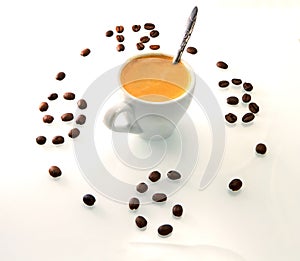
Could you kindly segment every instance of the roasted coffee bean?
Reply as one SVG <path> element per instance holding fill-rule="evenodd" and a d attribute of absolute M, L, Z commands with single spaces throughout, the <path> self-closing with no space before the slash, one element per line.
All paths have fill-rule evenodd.
<path fill-rule="evenodd" d="M 247 103 L 251 101 L 251 95 L 250 95 L 246 93 L 242 96 L 242 101 L 245 103 Z"/>
<path fill-rule="evenodd" d="M 78 128 L 74 128 L 70 130 L 68 134 L 69 137 L 72 138 L 77 138 L 80 134 L 80 130 Z"/>
<path fill-rule="evenodd" d="M 155 30 L 153 30 L 150 32 L 150 36 L 153 38 L 155 38 L 159 36 L 159 31 Z"/>
<path fill-rule="evenodd" d="M 65 94 L 64 92 L 63 98 L 67 100 L 74 100 L 75 98 L 75 94 L 71 92 L 66 92 Z"/>
<path fill-rule="evenodd" d="M 178 172 L 174 170 L 172 170 L 167 173 L 167 177 L 172 180 L 177 180 L 181 178 L 181 174 Z"/>
<path fill-rule="evenodd" d="M 239 99 L 238 98 L 234 96 L 231 96 L 227 98 L 227 103 L 231 105 L 237 105 L 239 103 Z"/>
<path fill-rule="evenodd" d="M 150 181 L 155 182 L 157 182 L 161 177 L 161 173 L 157 171 L 152 171 L 149 175 L 149 177 L 148 177 Z"/>
<path fill-rule="evenodd" d="M 148 47 L 152 50 L 156 50 L 160 49 L 160 45 L 151 45 Z"/>
<path fill-rule="evenodd" d="M 140 42 L 141 43 L 137 43 L 136 46 L 138 50 L 143 50 L 145 46 L 144 45 L 144 44 Z"/>
<path fill-rule="evenodd" d="M 116 48 L 118 52 L 124 51 L 125 50 L 125 46 L 123 44 L 119 44 L 119 46 L 118 44 Z"/>
<path fill-rule="evenodd" d="M 86 116 L 81 114 L 81 115 L 78 116 L 76 120 L 76 124 L 83 125 L 86 121 Z"/>
<path fill-rule="evenodd" d="M 242 80 L 237 78 L 234 78 L 230 81 L 235 85 L 240 85 L 242 82 Z"/>
<path fill-rule="evenodd" d="M 218 67 L 222 69 L 227 69 L 228 67 L 228 66 L 225 62 L 221 61 L 219 61 L 216 63 L 217 67 Z"/>
<path fill-rule="evenodd" d="M 248 107 L 251 112 L 254 113 L 258 113 L 259 111 L 259 107 L 256 103 L 252 102 L 251 102 Z"/>
<path fill-rule="evenodd" d="M 129 202 L 129 207 L 131 210 L 135 210 L 139 208 L 140 204 L 140 202 L 138 198 L 134 197 L 130 199 Z"/>
<path fill-rule="evenodd" d="M 233 179 L 229 184 L 229 189 L 233 191 L 237 191 L 240 190 L 243 184 L 241 180 L 237 178 L 235 179 Z"/>
<path fill-rule="evenodd" d="M 59 72 L 56 76 L 56 80 L 59 80 L 60 81 L 64 79 L 66 75 L 64 72 Z"/>
<path fill-rule="evenodd" d="M 87 103 L 84 99 L 80 99 L 79 101 L 78 99 L 77 105 L 79 109 L 86 109 L 87 107 Z"/>
<path fill-rule="evenodd" d="M 118 33 L 122 33 L 124 31 L 124 27 L 120 25 L 121 26 L 116 26 L 116 32 Z"/>
<path fill-rule="evenodd" d="M 146 183 L 142 182 L 140 183 L 136 186 L 136 190 L 141 193 L 143 193 L 147 191 L 148 189 L 148 185 Z"/>
<path fill-rule="evenodd" d="M 167 195 L 163 193 L 156 193 L 152 195 L 152 200 L 156 202 L 163 202 L 167 200 Z"/>
<path fill-rule="evenodd" d="M 181 205 L 177 204 L 178 205 L 174 205 L 172 209 L 172 212 L 175 217 L 181 217 L 183 213 L 183 209 Z"/>
<path fill-rule="evenodd" d="M 116 38 L 118 42 L 123 42 L 125 39 L 123 35 L 117 35 Z"/>
<path fill-rule="evenodd" d="M 74 117 L 72 113 L 66 113 L 62 115 L 61 116 L 61 120 L 64 121 L 64 122 L 73 120 Z"/>
<path fill-rule="evenodd" d="M 188 53 L 193 54 L 193 55 L 197 53 L 197 49 L 194 47 L 188 47 L 186 50 Z"/>
<path fill-rule="evenodd" d="M 137 216 L 135 220 L 135 222 L 137 226 L 137 227 L 141 228 L 145 228 L 147 225 L 147 220 L 142 216 Z"/>
<path fill-rule="evenodd" d="M 245 91 L 249 91 L 249 92 L 253 90 L 253 87 L 251 83 L 249 83 L 245 82 L 244 84 L 243 82 L 243 87 Z"/>
<path fill-rule="evenodd" d="M 45 144 L 47 139 L 46 138 L 45 136 L 38 136 L 36 139 L 36 143 L 40 145 L 44 145 Z"/>
<path fill-rule="evenodd" d="M 229 81 L 225 80 L 221 80 L 223 81 L 219 81 L 218 85 L 219 83 L 219 87 L 224 88 L 229 86 Z"/>
<path fill-rule="evenodd" d="M 138 32 L 141 28 L 141 26 L 139 25 L 134 25 L 133 24 L 132 29 L 134 32 Z"/>
<path fill-rule="evenodd" d="M 140 38 L 140 42 L 142 43 L 146 43 L 150 41 L 150 38 L 148 36 L 144 36 Z"/>
<path fill-rule="evenodd" d="M 96 198 L 92 195 L 91 194 L 87 194 L 83 196 L 83 202 L 88 206 L 93 206 L 95 203 L 96 202 Z"/>
<path fill-rule="evenodd" d="M 47 111 L 49 107 L 47 102 L 42 102 L 39 106 L 39 110 L 42 112 Z"/>
<path fill-rule="evenodd" d="M 161 225 L 158 229 L 158 234 L 162 236 L 167 236 L 172 233 L 173 229 L 173 227 L 172 226 L 168 224 L 163 224 L 165 225 Z"/>
<path fill-rule="evenodd" d="M 267 150 L 267 148 L 265 144 L 261 143 L 260 143 L 258 144 L 257 144 L 255 149 L 258 154 L 265 154 Z"/>
<path fill-rule="evenodd" d="M 91 51 L 90 50 L 89 48 L 85 48 L 87 49 L 83 49 L 80 54 L 81 56 L 85 57 L 89 55 Z"/>
<path fill-rule="evenodd" d="M 58 94 L 57 93 L 53 93 L 49 95 L 48 98 L 48 99 L 52 101 L 52 100 L 56 100 L 58 98 Z"/>
<path fill-rule="evenodd" d="M 49 169 L 49 174 L 54 178 L 56 178 L 62 175 L 62 173 L 59 167 L 55 166 L 51 166 Z"/>
<path fill-rule="evenodd" d="M 112 34 L 114 34 L 112 30 L 110 30 L 106 32 L 106 37 L 110 37 L 114 35 Z"/>
<path fill-rule="evenodd" d="M 229 113 L 225 115 L 225 118 L 227 122 L 231 123 L 235 123 L 237 120 L 237 116 L 236 115 L 232 113 Z"/>
<path fill-rule="evenodd" d="M 54 138 L 53 136 L 52 143 L 56 145 L 63 144 L 64 142 L 64 137 L 62 136 L 55 136 Z"/>
<path fill-rule="evenodd" d="M 54 118 L 53 116 L 49 115 L 44 115 L 43 117 L 43 121 L 44 123 L 48 123 L 49 124 L 53 122 Z"/>
<path fill-rule="evenodd" d="M 144 29 L 149 30 L 153 30 L 155 27 L 156 26 L 152 23 L 145 23 L 144 25 Z"/>
<path fill-rule="evenodd" d="M 251 122 L 255 117 L 256 116 L 252 113 L 247 113 L 242 117 L 242 121 L 245 123 Z"/>

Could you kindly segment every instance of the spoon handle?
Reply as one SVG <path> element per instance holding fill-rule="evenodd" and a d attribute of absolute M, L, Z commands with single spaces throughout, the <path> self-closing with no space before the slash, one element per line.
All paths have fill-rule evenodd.
<path fill-rule="evenodd" d="M 186 46 L 188 41 L 189 41 L 191 35 L 196 21 L 198 9 L 197 6 L 195 6 L 191 13 L 189 17 L 187 26 L 184 37 L 181 44 L 177 54 L 174 58 L 173 60 L 173 64 L 175 64 L 179 63 L 180 60 L 183 52 Z"/>

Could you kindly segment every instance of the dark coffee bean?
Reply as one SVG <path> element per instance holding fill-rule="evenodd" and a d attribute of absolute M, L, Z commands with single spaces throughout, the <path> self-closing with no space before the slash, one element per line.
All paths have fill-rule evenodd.
<path fill-rule="evenodd" d="M 123 42 L 125 39 L 126 38 L 122 35 L 117 35 L 116 38 L 118 42 Z"/>
<path fill-rule="evenodd" d="M 251 83 L 249 83 L 245 82 L 244 84 L 243 82 L 243 87 L 245 91 L 249 91 L 249 92 L 253 90 L 253 87 Z"/>
<path fill-rule="evenodd" d="M 139 25 L 134 25 L 133 24 L 132 29 L 134 32 L 138 32 L 141 28 L 141 26 Z"/>
<path fill-rule="evenodd" d="M 74 128 L 70 130 L 68 134 L 69 137 L 72 138 L 77 138 L 80 134 L 80 130 L 78 128 Z"/>
<path fill-rule="evenodd" d="M 172 226 L 168 224 L 163 224 L 165 225 L 161 225 L 158 229 L 158 234 L 162 236 L 166 236 L 172 233 L 173 229 L 173 227 Z"/>
<path fill-rule="evenodd" d="M 86 109 L 87 107 L 87 103 L 84 99 L 80 99 L 79 101 L 78 99 L 77 105 L 79 109 Z"/>
<path fill-rule="evenodd" d="M 228 65 L 224 62 L 222 61 L 218 61 L 216 65 L 218 65 L 216 66 L 222 69 L 227 69 L 228 67 Z"/>
<path fill-rule="evenodd" d="M 42 102 L 39 106 L 39 110 L 42 112 L 47 111 L 49 107 L 47 102 Z"/>
<path fill-rule="evenodd" d="M 131 210 L 135 210 L 139 208 L 140 204 L 140 202 L 138 198 L 134 197 L 130 199 L 129 203 L 129 207 Z"/>
<path fill-rule="evenodd" d="M 43 121 L 44 123 L 48 123 L 49 124 L 53 122 L 54 118 L 53 116 L 49 115 L 44 115 L 43 117 Z"/>
<path fill-rule="evenodd" d="M 237 105 L 239 103 L 239 99 L 238 98 L 234 96 L 231 96 L 227 98 L 227 103 L 231 105 Z"/>
<path fill-rule="evenodd" d="M 181 174 L 178 172 L 174 170 L 172 170 L 167 173 L 167 177 L 172 180 L 177 180 L 181 178 Z"/>
<path fill-rule="evenodd" d="M 64 137 L 62 136 L 55 136 L 54 138 L 53 136 L 52 143 L 56 145 L 63 144 L 64 142 Z"/>
<path fill-rule="evenodd" d="M 232 113 L 229 113 L 225 115 L 225 118 L 227 122 L 231 123 L 235 123 L 237 120 L 237 116 L 236 115 Z"/>
<path fill-rule="evenodd" d="M 71 92 L 66 92 L 65 94 L 64 92 L 63 98 L 67 100 L 74 100 L 75 98 L 75 94 Z"/>
<path fill-rule="evenodd" d="M 61 116 L 61 120 L 64 121 L 64 122 L 73 120 L 74 117 L 72 113 L 66 113 L 62 115 Z"/>
<path fill-rule="evenodd" d="M 141 43 L 137 43 L 136 46 L 138 50 L 143 50 L 145 46 L 144 45 L 144 44 L 140 42 Z"/>
<path fill-rule="evenodd" d="M 54 118 L 53 116 L 49 115 L 44 115 L 42 119 L 44 123 L 51 124 L 53 122 Z"/>
<path fill-rule="evenodd" d="M 257 144 L 255 149 L 258 154 L 265 154 L 267 150 L 267 148 L 265 144 L 261 143 L 260 143 L 258 144 Z"/>
<path fill-rule="evenodd" d="M 62 175 L 62 173 L 59 167 L 55 166 L 51 166 L 49 169 L 49 174 L 54 178 L 56 178 Z"/>
<path fill-rule="evenodd" d="M 254 113 L 258 113 L 259 111 L 259 107 L 256 103 L 252 102 L 251 102 L 248 107 L 251 112 Z"/>
<path fill-rule="evenodd" d="M 86 116 L 81 114 L 81 115 L 78 116 L 76 120 L 76 124 L 83 125 L 86 121 Z"/>
<path fill-rule="evenodd" d="M 64 72 L 59 72 L 56 76 L 56 80 L 59 80 L 60 81 L 64 79 L 66 75 Z"/>
<path fill-rule="evenodd" d="M 110 30 L 106 32 L 106 37 L 110 37 L 114 35 L 112 34 L 114 34 L 112 30 Z"/>
<path fill-rule="evenodd" d="M 156 193 L 152 195 L 152 200 L 156 202 L 163 202 L 167 200 L 167 195 L 163 193 Z"/>
<path fill-rule="evenodd" d="M 90 50 L 89 48 L 85 48 L 87 49 L 83 49 L 80 54 L 81 56 L 85 57 L 89 55 L 91 51 Z"/>
<path fill-rule="evenodd" d="M 150 32 L 150 36 L 153 38 L 155 38 L 159 36 L 159 31 L 155 30 L 153 30 Z"/>
<path fill-rule="evenodd" d="M 137 227 L 141 228 L 145 228 L 147 225 L 147 220 L 142 216 L 137 216 L 135 220 L 135 222 L 137 226 Z"/>
<path fill-rule="evenodd" d="M 197 53 L 197 49 L 194 47 L 188 47 L 186 50 L 188 53 L 193 54 L 193 55 Z"/>
<path fill-rule="evenodd" d="M 121 26 L 116 26 L 116 32 L 118 33 L 122 33 L 124 31 L 124 27 L 120 25 Z"/>
<path fill-rule="evenodd" d="M 242 121 L 245 123 L 251 122 L 255 117 L 256 116 L 252 113 L 247 113 L 242 117 Z"/>
<path fill-rule="evenodd" d="M 224 88 L 229 86 L 229 82 L 226 80 L 221 80 L 223 81 L 219 81 L 218 85 L 219 83 L 219 87 Z"/>
<path fill-rule="evenodd" d="M 178 205 L 174 205 L 172 209 L 172 212 L 175 217 L 181 217 L 183 213 L 183 209 L 181 205 L 177 204 Z"/>
<path fill-rule="evenodd" d="M 233 191 L 237 191 L 240 190 L 243 184 L 241 180 L 237 178 L 235 179 L 233 179 L 229 184 L 229 189 Z"/>
<path fill-rule="evenodd" d="M 251 95 L 250 95 L 246 93 L 242 96 L 242 101 L 245 103 L 247 103 L 251 101 Z"/>
<path fill-rule="evenodd" d="M 47 139 L 46 138 L 45 136 L 38 136 L 36 139 L 36 143 L 40 145 L 44 145 L 45 144 Z"/>
<path fill-rule="evenodd" d="M 237 78 L 234 78 L 230 81 L 235 85 L 240 85 L 242 82 L 242 80 Z"/>
<path fill-rule="evenodd" d="M 156 26 L 152 23 L 145 23 L 144 25 L 144 29 L 149 30 L 153 30 L 155 27 Z"/>
<path fill-rule="evenodd" d="M 125 46 L 123 44 L 119 44 L 119 46 L 118 44 L 116 48 L 118 52 L 124 51 L 125 50 Z"/>
<path fill-rule="evenodd" d="M 52 101 L 52 100 L 56 100 L 58 98 L 58 94 L 57 93 L 53 93 L 49 95 L 48 98 L 48 99 Z"/>
<path fill-rule="evenodd" d="M 160 49 L 160 45 L 151 45 L 148 47 L 152 50 L 156 50 Z"/>
<path fill-rule="evenodd" d="M 142 43 L 146 43 L 150 41 L 150 38 L 148 36 L 144 36 L 140 38 L 140 42 Z"/>
<path fill-rule="evenodd" d="M 142 182 L 140 183 L 136 186 L 136 190 L 141 193 L 143 193 L 147 191 L 148 189 L 148 185 L 146 183 Z"/>
<path fill-rule="evenodd" d="M 157 171 L 154 171 L 150 173 L 148 179 L 149 177 L 149 180 L 153 182 L 157 182 L 161 177 L 161 173 Z"/>
<path fill-rule="evenodd" d="M 87 194 L 83 196 L 83 202 L 88 206 L 93 206 L 95 203 L 96 202 L 96 198 L 92 195 L 91 194 Z"/>

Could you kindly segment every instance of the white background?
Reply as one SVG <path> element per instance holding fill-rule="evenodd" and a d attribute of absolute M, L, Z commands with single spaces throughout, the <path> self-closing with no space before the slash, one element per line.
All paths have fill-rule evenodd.
<path fill-rule="evenodd" d="M 1 39 L 0 77 L 1 95 L 1 121 L 0 242 L 0 260 L 180 260 L 184 257 L 189 260 L 290 260 L 299 260 L 299 190 L 300 174 L 298 161 L 300 149 L 299 133 L 300 41 L 300 5 L 298 1 L 156 1 L 94 1 L 12 1 L 0 4 Z M 220 79 L 237 77 L 252 82 L 254 86 L 253 96 L 262 109 L 254 124 L 248 127 L 238 124 L 234 128 L 226 127 L 227 136 L 226 151 L 223 164 L 219 174 L 212 184 L 204 191 L 198 191 L 197 186 L 202 173 L 196 172 L 190 182 L 162 207 L 148 206 L 133 214 L 129 212 L 127 206 L 116 203 L 95 192 L 82 177 L 75 161 L 70 139 L 64 146 L 54 148 L 50 145 L 42 147 L 36 145 L 35 137 L 42 134 L 52 135 L 58 130 L 67 131 L 70 126 L 56 123 L 51 127 L 42 123 L 38 105 L 52 92 L 62 93 L 73 90 L 79 97 L 94 79 L 107 70 L 122 63 L 129 57 L 138 53 L 134 46 L 137 37 L 129 31 L 130 25 L 154 22 L 161 34 L 157 40 L 162 46 L 161 51 L 172 54 L 176 52 L 185 28 L 186 19 L 195 4 L 199 9 L 197 24 L 189 44 L 198 48 L 198 53 L 194 56 L 185 53 L 184 58 L 205 81 L 210 85 L 225 113 L 235 110 L 240 116 L 246 108 L 241 106 L 232 109 L 223 101 L 231 94 L 241 95 L 241 91 L 237 89 L 220 90 L 216 85 Z M 125 25 L 126 51 L 120 54 L 115 51 L 116 39 L 104 37 L 106 31 L 120 24 Z M 227 181 L 236 176 L 242 178 L 245 183 L 243 190 L 233 196 L 226 189 Z M 161 222 L 171 222 L 175 227 L 171 237 L 162 239 L 157 236 L 156 229 Z M 186 210 L 181 220 L 174 220 L 170 215 L 169 210 L 174 202 L 181 202 Z M 138 213 L 148 217 L 149 225 L 143 233 L 135 228 L 134 218 Z M 81 198 L 86 193 L 93 193 L 97 199 L 95 207 L 90 209 L 83 206 Z M 253 150 L 256 143 L 262 141 L 268 145 L 268 153 L 264 158 L 257 157 Z M 58 180 L 51 179 L 47 172 L 50 165 L 60 165 L 64 175 Z M 225 72 L 215 67 L 217 60 L 225 60 L 231 67 Z M 58 71 L 65 71 L 67 75 L 65 81 L 59 82 L 53 79 Z M 67 104 L 56 100 L 57 107 L 71 110 L 75 104 L 71 102 Z M 78 54 L 86 46 L 93 51 L 85 59 Z M 53 114 L 58 118 L 61 112 L 53 110 Z"/>

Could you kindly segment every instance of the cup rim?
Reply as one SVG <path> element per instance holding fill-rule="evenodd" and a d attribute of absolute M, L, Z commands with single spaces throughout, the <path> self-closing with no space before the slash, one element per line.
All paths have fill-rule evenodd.
<path fill-rule="evenodd" d="M 186 61 L 182 60 L 181 61 L 190 74 L 190 82 L 186 91 L 181 95 L 180 96 L 170 100 L 157 102 L 145 100 L 139 98 L 132 95 L 128 92 L 125 89 L 122 84 L 120 78 L 121 73 L 124 67 L 131 61 L 141 57 L 152 56 L 167 56 L 172 58 L 172 55 L 164 53 L 158 52 L 156 53 L 150 52 L 147 53 L 139 54 L 131 57 L 126 60 L 121 66 L 119 71 L 118 80 L 119 84 L 121 87 L 122 91 L 132 99 L 139 102 L 147 104 L 158 104 L 156 105 L 163 104 L 167 104 L 179 101 L 191 93 L 192 93 L 193 89 L 195 86 L 195 74 L 192 68 Z"/>

